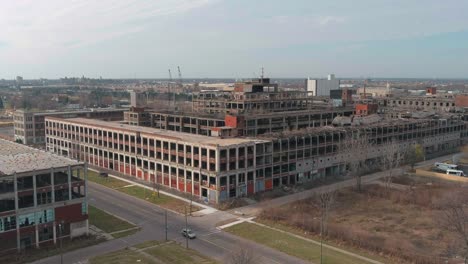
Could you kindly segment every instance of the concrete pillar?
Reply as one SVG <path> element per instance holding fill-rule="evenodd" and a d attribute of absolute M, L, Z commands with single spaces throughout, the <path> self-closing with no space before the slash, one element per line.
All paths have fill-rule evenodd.
<path fill-rule="evenodd" d="M 36 222 L 35 227 L 35 238 L 36 248 L 39 248 L 39 234 L 38 223 L 39 222 L 35 221 Z"/>
<path fill-rule="evenodd" d="M 72 200 L 72 183 L 71 179 L 72 171 L 70 164 L 67 169 L 67 176 L 68 188 L 69 196 L 69 200 Z"/>
<path fill-rule="evenodd" d="M 54 169 L 52 166 L 51 170 L 51 174 L 50 172 L 51 178 L 51 189 L 52 199 L 52 203 L 55 203 L 55 190 L 54 175 Z"/>
<path fill-rule="evenodd" d="M 54 220 L 53 227 L 53 239 L 55 245 L 57 241 L 56 223 Z"/>
<path fill-rule="evenodd" d="M 218 146 L 215 150 L 215 169 L 216 173 L 219 173 L 220 171 L 220 150 Z"/>
<path fill-rule="evenodd" d="M 256 175 L 256 167 L 257 169 L 256 159 L 257 155 L 256 150 L 256 146 L 254 143 L 253 148 L 253 169 L 254 167 L 253 174 L 253 193 L 255 193 L 257 192 Z M 266 158 L 264 158 L 264 164 L 266 164 Z M 262 145 L 263 149 L 265 147 L 263 143 Z M 265 148 L 263 152 L 264 153 L 265 153 Z M 265 154 L 263 154 L 261 155 L 265 156 Z"/>
<path fill-rule="evenodd" d="M 237 145 L 235 149 L 236 150 L 235 153 L 236 160 L 235 165 L 235 170 L 238 170 L 239 168 L 239 148 Z M 245 163 L 245 158 L 244 161 Z"/>
<path fill-rule="evenodd" d="M 34 207 L 37 207 L 38 203 L 37 205 L 37 192 L 36 179 L 36 175 L 34 171 L 33 173 L 33 177 L 32 175 L 33 181 L 33 193 Z"/>
<path fill-rule="evenodd" d="M 19 202 L 18 199 L 18 193 L 17 176 L 15 171 L 14 174 L 14 186 L 15 204 L 15 211 L 16 219 L 18 219 Z M 19 222 L 17 220 L 16 223 L 16 229 L 17 247 L 17 251 L 19 252 L 21 251 L 20 238 Z"/>

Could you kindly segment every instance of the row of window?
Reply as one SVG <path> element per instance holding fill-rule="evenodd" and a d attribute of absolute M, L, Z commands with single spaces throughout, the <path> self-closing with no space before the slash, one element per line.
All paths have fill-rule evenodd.
<path fill-rule="evenodd" d="M 31 226 L 36 224 L 40 224 L 52 222 L 55 220 L 55 213 L 54 209 L 46 209 L 48 210 L 43 210 L 35 212 L 19 215 L 16 219 L 16 216 L 11 216 L 0 218 L 0 232 L 3 232 L 16 229 L 17 223 L 21 227 Z"/>

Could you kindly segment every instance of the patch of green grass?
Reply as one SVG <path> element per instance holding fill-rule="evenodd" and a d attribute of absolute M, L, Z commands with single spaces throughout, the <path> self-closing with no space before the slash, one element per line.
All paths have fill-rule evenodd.
<path fill-rule="evenodd" d="M 285 223 L 258 218 L 256 218 L 256 222 L 278 229 L 313 240 L 318 241 L 320 240 L 320 237 L 311 233 L 304 234 L 303 230 L 290 226 Z M 333 242 L 335 241 L 326 240 L 325 243 L 332 246 L 354 253 L 365 257 L 379 261 L 385 263 L 389 261 L 389 259 L 375 254 L 371 254 L 370 252 L 359 249 L 352 247 L 347 247 L 345 248 L 341 245 Z"/>
<path fill-rule="evenodd" d="M 124 181 L 122 181 L 112 177 L 102 177 L 96 172 L 89 170 L 88 171 L 88 179 L 89 181 L 97 183 L 113 189 L 120 188 L 121 188 L 130 184 Z"/>
<path fill-rule="evenodd" d="M 174 242 L 163 243 L 156 241 L 148 241 L 134 246 L 135 249 L 125 249 L 92 258 L 89 260 L 91 264 L 100 264 L 115 263 L 119 264 L 130 263 L 146 263 L 150 264 L 155 263 L 188 264 L 194 263 L 207 264 L 213 264 L 218 263 L 213 260 L 192 249 L 187 249 Z M 154 259 L 147 257 L 144 253 L 151 255 Z"/>
<path fill-rule="evenodd" d="M 110 234 L 115 238 L 120 238 L 132 235 L 138 232 L 139 230 L 140 232 L 140 228 L 134 228 L 136 229 L 132 229 L 121 232 Z"/>
<path fill-rule="evenodd" d="M 315 263 L 320 263 L 320 245 L 307 241 L 301 239 L 288 234 L 287 234 L 251 223 L 244 222 L 224 229 L 226 231 L 231 233 L 267 246 L 283 252 L 290 255 Z M 325 247 L 323 247 L 323 263 L 330 264 L 340 264 L 344 263 L 349 264 L 357 264 L 368 263 L 363 260 L 341 253 Z"/>
<path fill-rule="evenodd" d="M 183 264 L 196 263 L 203 263 L 205 264 L 216 263 L 215 261 L 205 256 L 194 250 L 183 247 L 178 244 L 174 243 L 164 243 L 159 246 L 145 250 L 144 251 L 149 254 L 156 257 L 160 260 L 165 263 Z"/>
<path fill-rule="evenodd" d="M 89 224 L 93 225 L 107 233 L 110 233 L 123 230 L 129 229 L 135 227 L 135 225 L 109 214 L 104 211 L 97 208 L 93 206 L 88 206 Z"/>
<path fill-rule="evenodd" d="M 189 204 L 181 200 L 160 193 L 159 196 L 157 193 L 142 187 L 136 186 L 128 186 L 132 184 L 112 177 L 102 177 L 96 172 L 89 170 L 88 173 L 88 180 L 92 182 L 100 184 L 107 187 L 150 202 L 159 206 L 165 208 L 181 213 L 185 213 L 185 205 L 189 211 Z M 192 212 L 198 211 L 202 208 L 192 205 Z"/>
<path fill-rule="evenodd" d="M 111 253 L 91 258 L 89 261 L 92 264 L 109 264 L 107 263 L 118 264 L 136 263 L 143 264 L 158 264 L 153 260 L 148 258 L 142 254 L 138 252 L 134 251 L 130 249 L 125 249 L 117 251 Z"/>
<path fill-rule="evenodd" d="M 152 240 L 150 241 L 145 241 L 145 242 L 132 246 L 138 249 L 144 249 L 150 247 L 159 245 L 164 242 Z"/>

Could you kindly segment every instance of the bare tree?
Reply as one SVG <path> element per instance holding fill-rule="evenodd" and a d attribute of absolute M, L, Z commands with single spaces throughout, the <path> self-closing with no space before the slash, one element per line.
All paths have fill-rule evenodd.
<path fill-rule="evenodd" d="M 317 199 L 320 207 L 321 222 L 320 223 L 320 263 L 322 263 L 323 259 L 323 238 L 327 233 L 327 225 L 330 211 L 335 201 L 336 192 L 333 190 L 326 190 L 318 195 Z"/>
<path fill-rule="evenodd" d="M 385 176 L 383 178 L 386 190 L 388 190 L 398 167 L 400 166 L 404 152 L 400 146 L 396 141 L 392 140 L 382 146 L 383 148 L 383 155 L 381 160 L 382 166 L 384 170 Z"/>
<path fill-rule="evenodd" d="M 373 144 L 369 136 L 365 130 L 357 130 L 349 130 L 346 134 L 345 132 L 345 137 L 342 141 L 340 147 L 343 154 L 347 163 L 347 174 L 351 176 L 355 179 L 356 183 L 356 190 L 361 193 L 362 187 L 362 181 L 361 179 L 364 174 L 369 171 L 368 163 L 370 149 Z"/>
<path fill-rule="evenodd" d="M 239 245 L 237 249 L 230 254 L 226 262 L 230 264 L 251 264 L 258 263 L 259 261 L 257 257 L 254 253 L 252 249 L 244 245 Z"/>
<path fill-rule="evenodd" d="M 463 247 L 462 253 L 464 257 L 464 263 L 468 264 L 468 210 L 467 205 L 468 200 L 463 192 L 452 192 L 445 197 L 441 200 L 440 205 L 443 213 L 442 222 L 443 227 L 448 230 L 456 233 L 459 242 Z"/>

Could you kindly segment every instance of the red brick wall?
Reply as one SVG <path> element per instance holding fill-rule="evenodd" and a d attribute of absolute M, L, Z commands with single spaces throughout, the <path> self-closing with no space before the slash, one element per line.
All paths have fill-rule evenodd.
<path fill-rule="evenodd" d="M 455 99 L 455 106 L 458 107 L 468 107 L 468 95 L 457 95 Z"/>
<path fill-rule="evenodd" d="M 225 118 L 225 125 L 230 127 L 237 128 L 238 124 L 238 120 L 236 116 L 226 115 Z"/>
<path fill-rule="evenodd" d="M 436 87 L 427 87 L 426 89 L 426 93 L 429 94 L 434 94 L 432 95 L 436 94 Z"/>
<path fill-rule="evenodd" d="M 355 108 L 356 112 L 356 114 L 361 115 L 368 115 L 373 114 L 377 112 L 378 106 L 377 104 L 356 104 Z"/>
<path fill-rule="evenodd" d="M 56 222 L 61 222 L 59 221 L 64 220 L 66 223 L 75 222 L 81 221 L 87 219 L 87 215 L 82 215 L 82 210 L 81 203 L 77 204 L 73 204 L 55 208 L 55 218 Z"/>
<path fill-rule="evenodd" d="M 244 90 L 244 85 L 240 83 L 236 83 L 234 87 L 234 91 L 237 92 L 243 92 Z"/>

